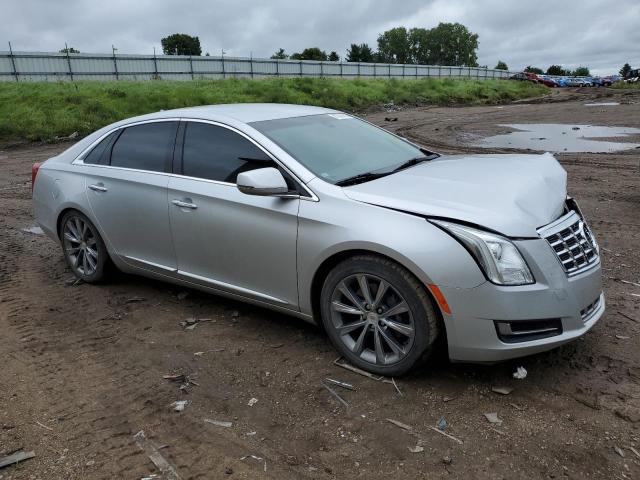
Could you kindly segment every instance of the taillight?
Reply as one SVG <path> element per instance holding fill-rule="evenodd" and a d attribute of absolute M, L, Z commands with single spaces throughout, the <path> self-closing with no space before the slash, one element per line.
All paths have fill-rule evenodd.
<path fill-rule="evenodd" d="M 32 180 L 32 193 L 35 183 L 35 182 L 39 169 L 43 162 L 37 162 L 32 165 L 32 170 L 31 174 Z"/>

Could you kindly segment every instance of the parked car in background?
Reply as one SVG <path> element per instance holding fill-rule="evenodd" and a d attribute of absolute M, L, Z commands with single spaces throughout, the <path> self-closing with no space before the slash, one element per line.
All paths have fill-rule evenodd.
<path fill-rule="evenodd" d="M 598 77 L 586 77 L 583 79 L 587 81 L 591 85 L 589 86 L 598 87 L 602 85 L 602 79 Z"/>
<path fill-rule="evenodd" d="M 592 86 L 591 83 L 583 78 L 575 77 L 571 77 L 567 79 L 567 86 L 572 87 L 583 87 Z"/>
<path fill-rule="evenodd" d="M 600 82 L 601 86 L 610 86 L 614 83 L 611 77 L 604 77 L 600 79 Z"/>
<path fill-rule="evenodd" d="M 544 75 L 537 75 L 538 81 L 538 83 L 540 83 L 548 87 L 555 88 L 553 87 L 558 87 L 559 85 L 554 79 L 548 76 Z"/>
<path fill-rule="evenodd" d="M 164 111 L 122 121 L 102 128 L 58 155 L 32 168 L 34 214 L 43 231 L 60 245 L 69 268 L 78 278 L 91 283 L 100 281 L 110 263 L 126 271 L 261 305 L 323 326 L 333 345 L 351 364 L 379 375 L 397 376 L 426 361 L 438 336 L 447 343 L 451 360 L 493 362 L 544 351 L 581 337 L 602 317 L 605 308 L 598 246 L 576 202 L 567 196 L 567 173 L 551 154 L 438 155 L 356 117 L 335 110 L 301 105 L 240 104 L 207 106 Z"/>
<path fill-rule="evenodd" d="M 567 87 L 568 85 L 568 81 L 566 77 L 554 77 L 554 81 L 558 84 L 559 87 Z"/>
<path fill-rule="evenodd" d="M 535 83 L 538 83 L 538 81 L 534 74 L 531 74 L 527 72 L 521 72 L 510 76 L 509 78 L 510 80 L 523 81 L 527 81 Z M 530 76 L 534 75 L 534 77 Z"/>

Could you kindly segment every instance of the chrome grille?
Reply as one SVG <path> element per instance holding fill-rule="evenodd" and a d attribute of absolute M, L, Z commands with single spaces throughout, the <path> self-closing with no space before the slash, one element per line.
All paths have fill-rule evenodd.
<path fill-rule="evenodd" d="M 589 268 L 598 262 L 599 256 L 597 244 L 587 225 L 577 212 L 571 211 L 556 221 L 549 225 L 538 230 L 541 236 L 546 239 L 549 244 L 556 254 L 567 275 L 573 275 Z"/>

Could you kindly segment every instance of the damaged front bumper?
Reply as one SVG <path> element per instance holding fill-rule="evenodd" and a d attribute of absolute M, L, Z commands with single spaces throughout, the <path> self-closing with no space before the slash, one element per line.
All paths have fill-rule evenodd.
<path fill-rule="evenodd" d="M 444 315 L 450 359 L 454 361 L 477 362 L 495 362 L 532 354 L 551 349 L 582 336 L 594 326 L 604 313 L 605 301 L 602 291 L 601 270 L 599 258 L 582 271 L 568 275 L 554 251 L 544 239 L 516 241 L 517 246 L 529 265 L 536 280 L 535 284 L 516 287 L 505 287 L 486 282 L 474 288 L 464 289 L 449 287 L 440 287 L 451 309 L 451 315 Z"/>

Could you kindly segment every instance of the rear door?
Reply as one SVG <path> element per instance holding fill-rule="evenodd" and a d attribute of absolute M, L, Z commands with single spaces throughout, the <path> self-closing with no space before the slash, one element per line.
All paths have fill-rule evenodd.
<path fill-rule="evenodd" d="M 236 186 L 236 176 L 243 171 L 277 165 L 262 149 L 242 134 L 224 126 L 194 121 L 184 122 L 176 149 L 182 153 L 175 175 L 169 181 L 169 205 L 173 239 L 176 250 L 179 274 L 201 284 L 271 303 L 296 308 L 298 303 L 296 260 L 298 198 L 259 197 L 241 193 Z"/>
<path fill-rule="evenodd" d="M 102 232 L 113 249 L 128 263 L 141 267 L 162 272 L 175 271 L 177 266 L 169 224 L 167 200 L 167 187 L 177 129 L 179 121 L 153 121 L 127 127 L 113 134 L 106 145 L 100 144 L 85 159 L 86 187 L 90 206 Z"/>

